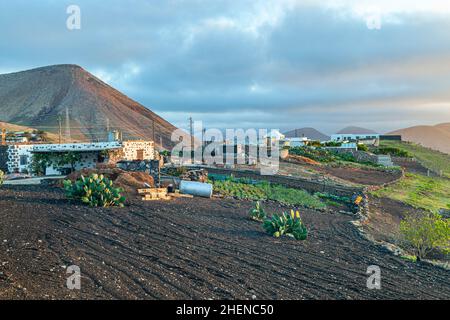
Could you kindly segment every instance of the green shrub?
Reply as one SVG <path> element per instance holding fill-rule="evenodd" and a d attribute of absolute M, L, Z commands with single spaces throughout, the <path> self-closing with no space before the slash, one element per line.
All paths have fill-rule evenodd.
<path fill-rule="evenodd" d="M 309 158 L 316 161 L 326 163 L 333 162 L 336 160 L 336 156 L 327 150 L 322 148 L 300 147 L 295 147 L 290 149 L 289 153 L 293 155 L 297 155 Z"/>
<path fill-rule="evenodd" d="M 338 147 L 342 146 L 342 142 L 330 141 L 322 143 L 323 146 L 328 147 Z"/>
<path fill-rule="evenodd" d="M 356 158 L 355 157 L 352 153 L 346 152 L 348 153 L 336 153 L 335 157 L 336 156 L 339 160 L 350 162 L 357 162 Z"/>
<path fill-rule="evenodd" d="M 383 155 L 389 155 L 397 157 L 412 158 L 412 154 L 411 154 L 405 150 L 399 149 L 401 148 L 391 147 L 381 147 L 374 150 L 375 155 L 376 154 Z"/>
<path fill-rule="evenodd" d="M 450 221 L 435 213 L 424 213 L 422 214 L 415 214 L 407 216 L 400 224 L 400 232 L 407 244 L 412 247 L 416 256 L 419 260 L 425 258 L 430 251 L 437 248 L 447 255 L 450 249 Z"/>
<path fill-rule="evenodd" d="M 281 214 L 277 214 L 273 215 L 270 219 L 266 219 L 263 224 L 263 228 L 264 228 L 266 232 L 275 237 L 279 237 L 284 235 L 292 237 L 298 240 L 306 240 L 308 235 L 308 231 L 302 220 L 298 211 L 295 213 L 291 209 L 291 215 L 284 212 Z"/>
<path fill-rule="evenodd" d="M 368 146 L 364 144 L 360 143 L 362 144 L 358 144 L 357 146 L 357 150 L 362 151 L 368 152 L 369 150 Z"/>
<path fill-rule="evenodd" d="M 66 192 L 66 196 L 70 199 L 78 200 L 92 207 L 103 207 L 118 206 L 123 207 L 124 205 L 125 197 L 121 196 L 122 189 L 113 187 L 113 182 L 101 175 L 93 174 L 87 178 L 83 176 L 73 184 L 70 180 L 64 180 L 64 188 Z"/>
<path fill-rule="evenodd" d="M 352 199 L 350 197 L 333 195 L 334 194 L 326 193 L 316 192 L 314 195 L 322 199 L 326 199 L 344 203 L 349 204 L 347 203 L 352 203 Z"/>
<path fill-rule="evenodd" d="M 266 213 L 262 207 L 259 201 L 257 201 L 255 207 L 256 208 L 251 209 L 250 212 L 250 217 L 251 219 L 256 221 L 263 222 L 266 217 Z"/>

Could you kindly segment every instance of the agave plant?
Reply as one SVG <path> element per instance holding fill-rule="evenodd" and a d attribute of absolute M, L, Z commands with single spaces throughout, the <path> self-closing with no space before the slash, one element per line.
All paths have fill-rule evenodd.
<path fill-rule="evenodd" d="M 295 211 L 291 210 L 291 214 L 286 213 L 278 214 L 273 215 L 270 219 L 266 219 L 263 224 L 263 227 L 267 232 L 275 237 L 279 237 L 284 235 L 292 237 L 298 240 L 305 240 L 308 235 L 308 231 L 301 218 L 299 211 L 293 212 Z"/>
<path fill-rule="evenodd" d="M 73 184 L 70 180 L 64 180 L 64 188 L 66 192 L 66 196 L 70 199 L 78 200 L 92 207 L 103 207 L 118 206 L 123 207 L 125 199 L 120 193 L 124 191 L 120 188 L 115 188 L 112 181 L 102 175 L 93 174 L 87 178 L 83 176 Z"/>
<path fill-rule="evenodd" d="M 251 219 L 256 221 L 263 222 L 266 217 L 266 213 L 262 207 L 259 201 L 257 201 L 255 207 L 256 208 L 251 209 L 250 212 L 250 217 Z"/>

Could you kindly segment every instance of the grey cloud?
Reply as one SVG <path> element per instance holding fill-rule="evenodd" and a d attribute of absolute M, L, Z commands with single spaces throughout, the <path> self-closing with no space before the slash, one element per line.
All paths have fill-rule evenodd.
<path fill-rule="evenodd" d="M 65 27 L 65 9 L 72 1 L 47 1 L 33 2 L 21 0 L 14 3 L 1 2 L 0 7 L 0 70 L 22 69 L 58 63 L 73 63 L 81 65 L 90 71 L 100 71 L 111 75 L 110 84 L 181 126 L 189 113 L 221 127 L 241 126 L 245 127 L 256 126 L 286 128 L 301 126 L 316 126 L 330 133 L 356 119 L 367 118 L 363 124 L 382 131 L 391 125 L 386 123 L 396 115 L 406 123 L 416 124 L 417 113 L 409 112 L 406 104 L 393 103 L 395 109 L 387 113 L 385 106 L 392 101 L 411 101 L 418 104 L 424 98 L 446 102 L 450 98 L 446 93 L 450 79 L 448 74 L 442 73 L 432 77 L 423 70 L 413 68 L 407 61 L 416 59 L 426 64 L 438 55 L 446 57 L 450 54 L 450 17 L 427 14 L 402 15 L 399 19 L 402 23 L 385 23 L 380 30 L 369 30 L 363 21 L 316 6 L 298 6 L 282 15 L 277 23 L 262 25 L 256 35 L 238 24 L 253 14 L 258 1 L 181 1 L 169 0 L 147 1 L 76 1 L 82 9 L 82 30 L 70 32 Z M 427 120 L 436 122 L 450 120 L 450 107 L 443 111 L 437 110 Z M 122 77 L 129 65 L 135 65 L 140 71 L 127 77 Z M 229 18 L 230 25 L 210 24 L 206 22 Z"/>

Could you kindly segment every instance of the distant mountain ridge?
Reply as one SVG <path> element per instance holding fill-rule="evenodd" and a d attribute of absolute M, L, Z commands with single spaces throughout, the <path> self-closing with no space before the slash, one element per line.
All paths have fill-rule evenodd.
<path fill-rule="evenodd" d="M 407 128 L 401 129 L 388 133 L 390 135 L 402 135 L 402 140 L 407 141 L 413 142 L 432 149 L 440 151 L 445 153 L 450 154 L 450 123 L 444 123 L 433 126 L 428 126 L 424 125 L 420 126 L 415 126 Z"/>
<path fill-rule="evenodd" d="M 355 126 L 348 126 L 337 132 L 337 134 L 377 134 L 377 132 L 373 131 L 373 130 Z"/>
<path fill-rule="evenodd" d="M 59 118 L 61 118 L 62 129 L 65 136 L 69 134 L 75 140 L 106 140 L 108 130 L 122 130 L 125 139 L 150 139 L 154 137 L 157 144 L 161 141 L 164 147 L 169 147 L 173 145 L 170 138 L 176 127 L 139 103 L 134 101 L 77 65 L 56 65 L 13 73 L 0 75 L 0 121 L 21 125 L 55 133 L 59 131 Z"/>
<path fill-rule="evenodd" d="M 284 133 L 284 134 L 287 138 L 302 137 L 306 137 L 312 140 L 326 141 L 330 140 L 330 136 L 328 136 L 317 130 L 313 128 L 305 127 L 307 128 L 301 128 L 292 130 Z"/>

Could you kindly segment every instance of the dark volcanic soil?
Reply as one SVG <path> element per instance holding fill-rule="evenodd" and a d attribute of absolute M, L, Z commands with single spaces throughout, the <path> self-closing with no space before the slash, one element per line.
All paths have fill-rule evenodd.
<path fill-rule="evenodd" d="M 300 242 L 287 238 L 275 239 L 263 233 L 260 224 L 247 220 L 247 213 L 252 203 L 232 200 L 180 199 L 168 202 L 142 202 L 135 199 L 130 207 L 110 209 L 94 209 L 68 203 L 60 190 L 41 187 L 3 187 L 0 191 L 0 298 L 13 299 L 21 298 L 104 299 L 116 298 L 133 299 L 219 299 L 251 299 L 253 295 L 258 299 L 441 299 L 450 299 L 450 275 L 448 271 L 422 263 L 416 264 L 402 260 L 361 238 L 350 222 L 350 217 L 302 210 L 304 219 L 310 230 L 310 239 Z M 70 291 L 65 286 L 67 276 L 65 266 L 80 265 L 82 276 L 82 291 Z M 382 290 L 366 289 L 367 267 L 374 264 L 380 266 L 382 274 Z M 276 208 L 272 205 L 266 209 L 271 212 Z"/>
<path fill-rule="evenodd" d="M 343 166 L 336 167 L 332 166 L 324 166 L 322 167 L 317 167 L 317 171 L 331 175 L 350 182 L 365 185 L 382 185 L 393 181 L 401 177 L 401 172 L 390 172 L 378 170 L 372 170 L 360 168 L 347 167 Z"/>

